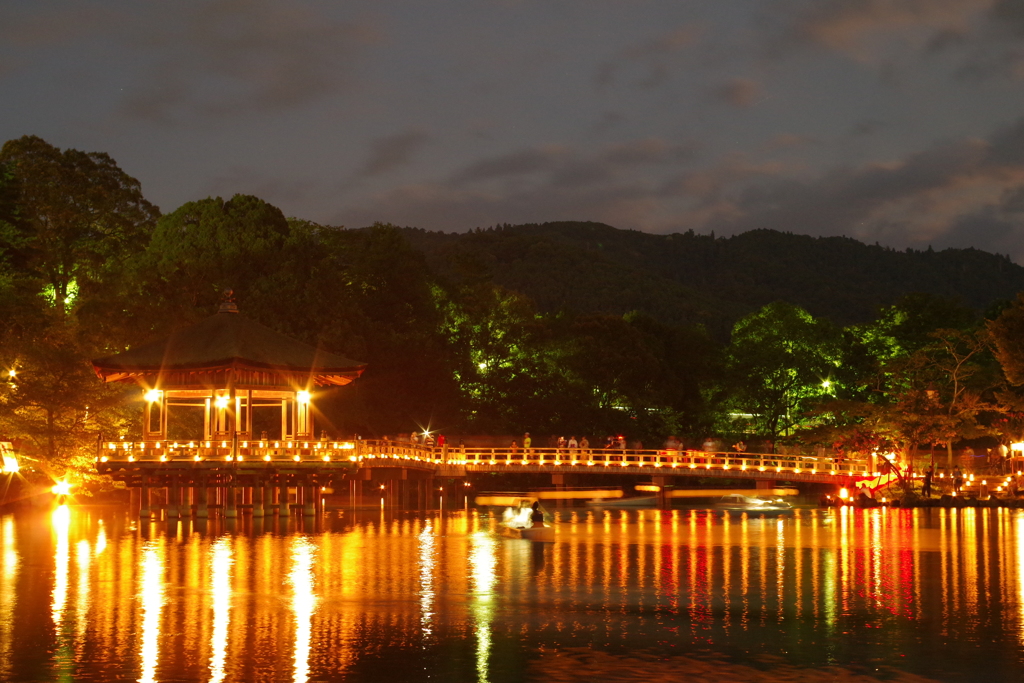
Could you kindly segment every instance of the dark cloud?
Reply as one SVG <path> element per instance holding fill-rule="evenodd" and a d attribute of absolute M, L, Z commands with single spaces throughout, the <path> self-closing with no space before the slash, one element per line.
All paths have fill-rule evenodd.
<path fill-rule="evenodd" d="M 131 115 L 147 119 L 170 120 L 189 115 L 225 116 L 254 111 L 295 106 L 324 95 L 339 85 L 347 74 L 358 48 L 376 39 L 375 33 L 362 25 L 335 20 L 310 6 L 299 3 L 278 4 L 265 0 L 216 0 L 202 3 L 175 3 L 173 14 L 153 17 L 151 30 L 136 39 L 144 41 L 155 61 L 148 63 L 140 81 L 129 95 L 124 109 Z"/>
<path fill-rule="evenodd" d="M 598 183 L 617 176 L 626 169 L 637 166 L 678 163 L 691 159 L 696 152 L 693 144 L 674 144 L 655 137 L 610 145 L 594 154 L 583 154 L 565 145 L 551 145 L 523 150 L 474 162 L 454 174 L 450 182 L 455 185 L 493 181 L 521 180 L 532 176 L 535 181 L 551 182 L 558 185 L 574 185 Z"/>
<path fill-rule="evenodd" d="M 972 245 L 1004 252 L 1024 260 L 1024 229 L 1024 215 L 1020 212 L 1024 180 L 1024 120 L 995 133 L 986 140 L 972 139 L 942 143 L 898 161 L 838 169 L 812 180 L 800 181 L 767 173 L 759 177 L 718 169 L 694 173 L 672 188 L 674 196 L 688 196 L 693 202 L 688 215 L 700 228 L 728 235 L 760 227 L 817 235 L 844 235 L 901 246 L 948 245 Z M 977 237 L 968 239 L 971 230 Z"/>
<path fill-rule="evenodd" d="M 429 138 L 428 134 L 424 130 L 415 129 L 375 139 L 370 146 L 370 152 L 361 172 L 366 176 L 373 176 L 385 173 L 406 164 L 414 154 L 426 144 Z"/>
<path fill-rule="evenodd" d="M 867 118 L 856 122 L 850 129 L 850 135 L 854 137 L 859 137 L 872 135 L 880 131 L 885 127 L 885 123 L 879 119 Z"/>
<path fill-rule="evenodd" d="M 663 203 L 657 196 L 657 182 L 647 177 L 646 170 L 672 167 L 689 162 L 695 155 L 695 145 L 672 143 L 655 137 L 614 144 L 587 154 L 563 144 L 526 149 L 477 161 L 456 172 L 445 182 L 412 184 L 384 192 L 339 214 L 336 218 L 352 226 L 379 220 L 443 230 L 461 229 L 498 222 L 594 218 L 632 227 L 657 228 L 662 224 L 649 218 L 661 212 Z"/>
<path fill-rule="evenodd" d="M 653 39 L 629 46 L 618 52 L 612 59 L 602 62 L 598 65 L 594 81 L 599 88 L 613 85 L 624 71 L 632 75 L 634 84 L 646 88 L 654 87 L 666 81 L 669 75 L 670 60 L 675 53 L 690 47 L 697 43 L 701 34 L 701 28 L 691 25 L 685 25 L 660 34 Z"/>
<path fill-rule="evenodd" d="M 543 147 L 524 150 L 474 162 L 453 175 L 451 180 L 454 185 L 514 177 L 552 171 L 561 164 L 561 160 L 569 156 L 569 148 L 559 145 L 551 145 Z"/>
<path fill-rule="evenodd" d="M 730 155 L 713 167 L 679 171 L 667 182 L 642 171 L 656 167 L 671 170 L 691 157 L 693 151 L 652 138 L 586 155 L 565 146 L 533 149 L 472 163 L 447 182 L 410 185 L 377 196 L 350 213 L 366 221 L 377 211 L 388 220 L 448 231 L 493 223 L 569 219 L 601 220 L 620 227 L 660 232 L 690 229 L 729 235 L 760 227 L 814 235 L 842 235 L 899 246 L 976 246 L 1024 259 L 1024 120 L 998 131 L 985 140 L 970 138 L 940 143 L 899 160 L 839 168 L 815 177 L 797 179 L 798 168 L 781 163 L 752 160 L 740 154 Z M 788 143 L 803 146 L 814 141 L 794 135 Z"/>
<path fill-rule="evenodd" d="M 761 91 L 760 86 L 752 80 L 743 78 L 734 78 L 723 84 L 714 90 L 715 97 L 720 100 L 734 107 L 741 108 L 747 108 L 751 106 L 757 101 Z"/>

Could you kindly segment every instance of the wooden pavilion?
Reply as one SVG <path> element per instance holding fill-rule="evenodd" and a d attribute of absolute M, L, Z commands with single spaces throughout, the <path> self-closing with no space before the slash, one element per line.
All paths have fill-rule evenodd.
<path fill-rule="evenodd" d="M 219 312 L 192 326 L 177 330 L 167 338 L 93 361 L 95 372 L 104 382 L 134 382 L 143 389 L 145 400 L 143 437 L 145 442 L 166 442 L 168 438 L 168 419 L 170 411 L 178 407 L 201 407 L 203 411 L 203 441 L 228 441 L 234 454 L 239 440 L 252 440 L 263 435 L 253 433 L 253 409 L 271 407 L 280 410 L 280 431 L 269 438 L 285 441 L 315 439 L 313 393 L 316 388 L 347 385 L 365 370 L 365 364 L 332 354 L 298 341 L 244 317 L 228 294 Z"/>

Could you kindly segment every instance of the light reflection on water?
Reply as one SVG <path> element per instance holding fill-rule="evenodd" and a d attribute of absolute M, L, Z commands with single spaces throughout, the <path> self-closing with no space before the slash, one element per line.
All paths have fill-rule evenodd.
<path fill-rule="evenodd" d="M 119 510 L 60 508 L 51 513 L 0 516 L 0 680 L 277 681 L 404 681 L 436 679 L 490 683 L 519 680 L 581 680 L 595 661 L 610 669 L 626 663 L 654 672 L 697 667 L 689 657 L 715 655 L 722 675 L 738 675 L 733 667 L 788 667 L 827 676 L 827 665 L 890 679 L 909 671 L 932 680 L 1001 680 L 1024 665 L 1024 513 L 1006 510 L 802 510 L 788 519 L 725 518 L 705 511 L 564 511 L 552 545 L 500 538 L 490 517 L 475 513 L 338 515 L 323 520 L 281 519 L 170 523 L 135 522 Z"/>

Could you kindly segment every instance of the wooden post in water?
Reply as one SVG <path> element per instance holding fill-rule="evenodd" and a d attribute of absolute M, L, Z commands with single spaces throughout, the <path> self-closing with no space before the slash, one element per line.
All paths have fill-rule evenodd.
<path fill-rule="evenodd" d="M 236 497 L 236 481 L 232 475 L 226 483 L 224 514 L 224 518 L 237 518 Z"/>
<path fill-rule="evenodd" d="M 302 512 L 306 516 L 311 516 L 315 515 L 315 499 L 318 492 L 316 486 L 307 484 L 307 485 L 303 487 L 304 498 Z"/>
<path fill-rule="evenodd" d="M 139 518 L 148 518 L 151 516 L 150 505 L 150 489 L 148 485 L 144 484 L 139 488 L 140 494 L 140 501 Z"/>
<path fill-rule="evenodd" d="M 275 489 L 269 482 L 266 482 L 263 488 L 263 493 L 264 499 L 263 503 L 264 507 L 264 514 L 269 515 L 276 511 L 277 507 L 274 495 Z"/>
<path fill-rule="evenodd" d="M 255 480 L 251 489 L 252 493 L 252 516 L 262 518 L 264 515 L 264 488 L 259 480 Z"/>
<path fill-rule="evenodd" d="M 200 475 L 196 483 L 196 494 L 197 498 L 196 509 L 196 516 L 199 520 L 208 518 L 208 489 L 205 475 Z"/>
<path fill-rule="evenodd" d="M 178 505 L 179 494 L 179 488 L 177 476 L 172 476 L 167 488 L 166 515 L 168 519 L 179 517 Z"/>

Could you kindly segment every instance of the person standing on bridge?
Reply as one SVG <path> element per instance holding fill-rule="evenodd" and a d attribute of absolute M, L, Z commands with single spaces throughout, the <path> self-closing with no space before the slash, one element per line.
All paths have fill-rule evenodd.
<path fill-rule="evenodd" d="M 568 442 L 568 446 L 570 454 L 575 454 L 576 448 L 578 447 L 578 443 L 576 438 L 573 434 L 570 438 Z"/>
<path fill-rule="evenodd" d="M 580 441 L 579 445 L 582 452 L 587 453 L 590 446 L 589 441 L 585 435 Z"/>
<path fill-rule="evenodd" d="M 528 453 L 531 448 L 532 444 L 532 440 L 529 432 L 525 432 L 523 439 L 523 449 Z"/>

